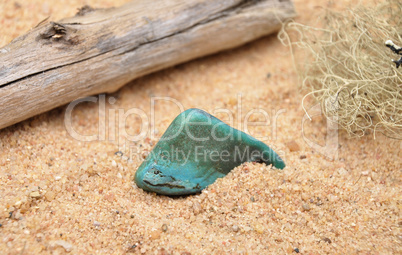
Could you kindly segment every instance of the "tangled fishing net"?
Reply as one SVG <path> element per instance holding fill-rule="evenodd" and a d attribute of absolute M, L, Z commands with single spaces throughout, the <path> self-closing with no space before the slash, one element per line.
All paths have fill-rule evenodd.
<path fill-rule="evenodd" d="M 316 28 L 293 22 L 285 24 L 278 36 L 282 43 L 291 47 L 296 46 L 306 50 L 308 58 L 296 68 L 301 76 L 302 86 L 309 91 L 304 98 L 312 96 L 321 103 L 322 111 L 328 119 L 335 121 L 352 136 L 362 136 L 371 132 L 375 135 L 380 132 L 389 137 L 402 140 L 402 67 L 396 68 L 401 57 L 397 50 L 402 43 L 402 2 L 398 0 L 389 0 L 372 8 L 360 5 L 342 12 L 327 11 L 322 22 L 322 28 Z M 390 41 L 395 44 L 392 50 Z M 388 46 L 384 45 L 387 40 Z"/>

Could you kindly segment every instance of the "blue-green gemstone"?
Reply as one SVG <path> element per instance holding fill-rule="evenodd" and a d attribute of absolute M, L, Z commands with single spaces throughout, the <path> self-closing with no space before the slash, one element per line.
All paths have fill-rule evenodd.
<path fill-rule="evenodd" d="M 211 115 L 199 109 L 189 109 L 178 115 L 168 128 L 152 151 L 138 169 L 134 178 L 137 186 L 145 190 L 165 195 L 187 195 L 199 192 L 219 178 L 223 177 L 236 167 L 245 162 L 255 161 L 270 164 L 279 169 L 283 169 L 286 163 L 270 148 L 262 142 L 238 130 L 233 128 Z"/>

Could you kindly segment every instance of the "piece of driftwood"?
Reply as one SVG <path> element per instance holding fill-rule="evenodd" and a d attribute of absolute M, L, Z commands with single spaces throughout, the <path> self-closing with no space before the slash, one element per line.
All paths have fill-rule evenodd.
<path fill-rule="evenodd" d="M 59 21 L 42 24 L 0 49 L 0 129 L 79 98 L 95 94 L 114 92 L 129 81 L 146 74 L 202 56 L 235 47 L 278 30 L 284 20 L 296 16 L 292 0 L 182 0 L 137 0 L 118 8 L 94 10 L 88 7 L 81 9 L 76 16 Z"/>

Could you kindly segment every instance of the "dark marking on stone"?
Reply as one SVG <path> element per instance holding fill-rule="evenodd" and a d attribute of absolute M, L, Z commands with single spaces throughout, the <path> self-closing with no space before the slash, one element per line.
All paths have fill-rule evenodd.
<path fill-rule="evenodd" d="M 160 186 L 164 187 L 173 188 L 185 189 L 185 187 L 181 185 L 175 185 L 170 183 L 158 184 L 153 184 L 146 180 L 143 181 L 149 185 L 154 186 Z"/>

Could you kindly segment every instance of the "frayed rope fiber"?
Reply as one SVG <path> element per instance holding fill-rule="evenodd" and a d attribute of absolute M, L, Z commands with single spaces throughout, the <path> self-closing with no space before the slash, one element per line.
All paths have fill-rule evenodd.
<path fill-rule="evenodd" d="M 402 41 L 402 2 L 398 0 L 390 0 L 373 7 L 359 5 L 342 12 L 326 10 L 321 29 L 293 22 L 285 23 L 278 37 L 284 45 L 290 46 L 293 58 L 293 50 L 294 46 L 304 49 L 306 54 L 306 60 L 299 63 L 296 68 L 302 80 L 302 87 L 308 91 L 305 97 L 314 97 L 321 105 L 323 112 L 328 119 L 335 121 L 352 136 L 360 137 L 371 132 L 375 136 L 379 132 L 391 138 L 402 139 L 402 68 L 398 68 L 398 62 L 402 61 L 398 52 L 390 47 L 391 43 L 397 51 Z"/>

